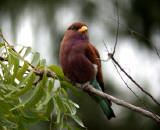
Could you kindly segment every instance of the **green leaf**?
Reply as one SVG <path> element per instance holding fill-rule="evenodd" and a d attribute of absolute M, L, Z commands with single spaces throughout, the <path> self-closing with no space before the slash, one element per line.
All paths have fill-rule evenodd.
<path fill-rule="evenodd" d="M 43 92 L 45 93 L 43 99 L 42 99 L 40 104 L 37 109 L 40 110 L 42 110 L 46 105 L 47 107 L 48 102 L 52 99 L 51 93 L 50 93 L 46 90 Z"/>
<path fill-rule="evenodd" d="M 74 120 L 76 122 L 82 127 L 85 127 L 83 123 L 77 115 L 71 115 L 71 116 Z"/>
<path fill-rule="evenodd" d="M 75 115 L 77 111 L 75 105 L 74 107 L 71 103 L 67 102 L 65 103 L 71 114 L 71 115 Z"/>
<path fill-rule="evenodd" d="M 61 91 L 63 95 L 66 100 L 69 100 L 67 93 L 64 88 L 61 88 Z"/>
<path fill-rule="evenodd" d="M 20 54 L 23 52 L 23 51 L 25 47 L 23 46 L 19 52 L 17 53 Z"/>
<path fill-rule="evenodd" d="M 49 99 L 51 100 L 48 102 L 46 113 L 47 116 L 51 116 L 54 109 L 54 103 L 53 99 Z"/>
<path fill-rule="evenodd" d="M 25 123 L 33 123 L 39 120 L 39 121 L 42 120 L 46 120 L 44 121 L 48 120 L 41 111 L 36 111 L 38 110 L 31 108 L 33 109 L 28 109 L 24 111 L 23 112 L 21 108 L 22 117 L 26 119 L 27 119 L 29 120 Z"/>
<path fill-rule="evenodd" d="M 66 81 L 62 81 L 64 80 L 60 81 L 62 87 L 66 89 L 68 88 L 73 89 L 75 89 L 75 87 L 70 83 Z"/>
<path fill-rule="evenodd" d="M 60 122 L 61 113 L 60 109 L 57 109 L 57 118 L 56 123 L 59 124 Z"/>
<path fill-rule="evenodd" d="M 20 117 L 18 122 L 18 126 L 17 130 L 27 130 L 27 127 L 26 129 L 24 121 L 22 117 Z"/>
<path fill-rule="evenodd" d="M 0 42 L 0 48 L 6 45 L 5 44 L 5 43 Z"/>
<path fill-rule="evenodd" d="M 5 64 L 1 61 L 0 62 L 0 63 L 2 71 L 4 78 L 4 80 L 8 83 L 10 83 L 12 79 L 10 78 L 12 78 L 10 72 L 10 68 Z"/>
<path fill-rule="evenodd" d="M 53 65 L 46 67 L 56 74 L 59 78 L 64 79 L 65 79 L 65 77 L 62 70 L 59 66 Z"/>
<path fill-rule="evenodd" d="M 63 101 L 62 98 L 58 95 L 56 95 L 55 98 L 57 104 L 59 109 L 64 112 L 66 112 L 66 108 L 64 104 L 63 105 Z"/>
<path fill-rule="evenodd" d="M 70 100 L 68 101 L 77 108 L 79 108 L 79 105 L 76 103 Z"/>
<path fill-rule="evenodd" d="M 54 79 L 50 79 L 49 81 L 48 90 L 49 93 L 53 93 L 52 92 L 54 85 L 55 80 Z"/>
<path fill-rule="evenodd" d="M 10 71 L 6 65 L 1 61 L 0 60 L 0 64 L 2 68 L 6 71 L 7 71 L 8 74 L 10 74 Z"/>
<path fill-rule="evenodd" d="M 9 51 L 11 55 L 9 55 L 11 62 L 10 60 L 11 67 L 13 64 L 14 69 L 13 67 L 13 73 L 12 80 L 14 81 L 15 78 L 19 69 L 19 62 L 20 58 L 19 57 L 14 51 L 11 50 Z"/>
<path fill-rule="evenodd" d="M 74 104 L 71 100 L 70 101 L 66 92 L 62 87 L 61 89 L 62 93 L 64 97 L 63 102 L 69 110 L 71 114 L 71 115 L 75 115 L 77 111 L 76 110 L 77 105 L 79 107 L 75 102 Z"/>
<path fill-rule="evenodd" d="M 61 130 L 63 130 L 64 126 L 63 122 L 64 118 L 64 115 L 61 115 L 60 117 L 60 121 L 58 122 L 56 122 L 56 127 L 57 125 L 56 129 Z"/>
<path fill-rule="evenodd" d="M 18 129 L 20 130 L 27 129 L 27 125 L 31 123 L 35 123 L 41 120 L 48 121 L 52 114 L 57 116 L 54 121 L 53 121 L 59 129 L 74 129 L 68 121 L 68 116 L 72 117 L 80 126 L 84 126 L 80 119 L 76 115 L 77 108 L 80 106 L 70 100 L 67 93 L 68 90 L 75 89 L 69 82 L 67 82 L 65 77 L 61 68 L 55 65 L 48 66 L 46 70 L 46 63 L 45 59 L 40 59 L 40 55 L 38 52 L 34 53 L 31 52 L 31 48 L 22 47 L 18 52 L 14 51 L 10 45 L 2 43 L 0 43 L 0 49 L 2 50 L 1 54 L 7 61 L 1 60 L 0 63 L 0 106 L 1 104 L 0 111 L 0 129 Z M 24 58 L 33 53 L 33 58 L 31 59 L 31 63 L 36 67 L 34 68 L 30 67 L 29 62 L 25 61 Z M 56 75 L 55 79 L 47 76 L 46 71 L 52 72 Z M 35 72 L 40 69 L 45 70 L 43 75 L 36 75 Z M 64 125 L 67 124 L 67 127 Z"/>
<path fill-rule="evenodd" d="M 6 90 L 14 92 L 12 91 L 18 91 L 20 89 L 15 86 L 11 84 L 8 84 L 0 83 L 1 87 L 5 90 Z"/>
<path fill-rule="evenodd" d="M 28 55 L 31 51 L 31 47 L 27 47 L 27 48 L 24 55 L 23 56 L 24 59 L 27 55 L 28 57 Z"/>
<path fill-rule="evenodd" d="M 48 103 L 52 97 L 50 93 L 47 91 L 46 94 L 44 101 L 40 104 L 43 105 L 44 105 L 44 106 L 48 104 Z"/>
<path fill-rule="evenodd" d="M 28 83 L 28 81 L 30 78 L 33 73 L 34 75 L 34 72 L 32 71 L 29 73 L 24 77 L 23 78 L 20 82 L 17 87 L 20 88 L 24 86 L 24 84 Z"/>
<path fill-rule="evenodd" d="M 1 106 L 4 106 L 2 107 L 0 107 L 0 113 L 3 114 L 11 114 L 11 112 L 9 111 L 11 107 L 11 105 L 10 105 L 4 101 L 0 100 L 0 102 Z"/>
<path fill-rule="evenodd" d="M 33 60 L 32 58 L 31 64 L 36 65 L 38 64 L 40 57 L 40 53 L 36 52 L 33 54 Z"/>
<path fill-rule="evenodd" d="M 31 72 L 26 76 L 25 80 L 23 80 L 20 84 L 18 88 L 20 88 L 22 84 L 24 87 L 18 91 L 15 92 L 13 96 L 15 97 L 19 97 L 27 93 L 32 87 L 32 85 L 35 79 L 35 74 L 32 72 Z"/>
<path fill-rule="evenodd" d="M 45 68 L 44 71 L 42 79 L 42 85 L 45 86 L 46 86 L 46 84 L 48 79 L 47 75 L 46 70 Z"/>
<path fill-rule="evenodd" d="M 35 123 L 41 120 L 39 116 L 29 114 L 25 112 L 21 111 L 22 114 L 21 121 L 22 119 L 25 124 L 31 123 L 29 124 L 34 123 Z"/>
<path fill-rule="evenodd" d="M 64 123 L 63 126 L 64 129 L 65 127 L 65 130 L 86 130 L 88 129 L 80 128 L 79 128 L 69 123 Z"/>
<path fill-rule="evenodd" d="M 11 49 L 8 50 L 10 55 L 14 57 L 14 58 L 18 60 L 22 59 L 23 60 L 20 56 L 21 55 L 19 55 Z"/>
<path fill-rule="evenodd" d="M 17 124 L 16 126 L 16 123 L 9 121 L 7 118 L 0 114 L 0 126 L 3 126 L 9 128 L 7 129 L 12 129 L 16 128 Z M 2 130 L 3 130 L 3 129 L 2 128 Z"/>
<path fill-rule="evenodd" d="M 65 97 L 63 101 L 65 105 L 66 105 L 69 110 L 71 114 L 71 115 L 75 115 L 77 110 L 75 109 L 80 107 L 79 106 L 79 105 L 75 103 L 70 100 L 69 99 L 67 94 L 65 90 L 62 88 L 61 91 L 62 89 L 62 93 L 64 97 Z"/>
<path fill-rule="evenodd" d="M 61 80 L 60 83 L 62 88 L 64 88 L 66 90 L 72 91 L 70 92 L 76 96 L 80 96 L 81 92 L 77 89 L 75 88 L 77 87 L 75 87 L 70 83 L 67 81 Z"/>
<path fill-rule="evenodd" d="M 36 88 L 32 95 L 31 96 L 32 98 L 28 101 L 24 107 L 25 107 L 25 109 L 31 108 L 32 107 L 36 105 L 41 99 L 44 94 L 43 87 L 41 83 L 39 84 L 41 85 L 36 86 Z"/>
<path fill-rule="evenodd" d="M 46 59 L 41 59 L 38 64 L 38 66 L 45 66 L 46 64 Z"/>
<path fill-rule="evenodd" d="M 60 130 L 62 130 L 63 128 L 64 123 L 63 125 L 64 115 L 61 116 L 60 125 Z"/>
<path fill-rule="evenodd" d="M 69 110 L 71 114 L 71 115 L 75 115 L 77 111 L 77 108 L 79 108 L 79 105 L 68 99 L 69 100 L 66 99 L 65 98 L 64 103 L 67 107 Z"/>
<path fill-rule="evenodd" d="M 23 79 L 23 76 L 24 74 L 27 70 L 29 66 L 27 62 L 25 60 L 24 63 L 21 69 L 19 69 L 19 71 L 17 73 L 16 77 L 19 81 Z"/>
<path fill-rule="evenodd" d="M 45 70 L 42 78 L 42 81 L 40 82 L 38 86 L 36 86 L 37 91 L 36 92 L 33 96 L 31 100 L 29 100 L 31 101 L 27 103 L 25 107 L 25 108 L 29 108 L 35 106 L 41 99 L 45 94 L 44 89 L 46 85 L 47 81 L 46 71 Z M 46 100 L 45 104 L 47 102 Z M 42 102 L 41 104 L 43 104 Z"/>
<path fill-rule="evenodd" d="M 68 125 L 70 126 L 71 130 L 88 130 L 86 129 L 82 128 L 84 129 L 80 128 L 79 128 L 73 125 L 69 124 Z"/>
<path fill-rule="evenodd" d="M 21 103 L 11 109 L 11 111 L 16 109 L 22 107 L 26 109 L 28 109 L 28 108 L 33 106 L 37 104 L 36 103 L 42 98 L 43 91 L 44 90 L 40 88 L 42 87 L 41 83 L 38 83 L 37 85 L 31 93 L 23 100 L 22 101 Z"/>

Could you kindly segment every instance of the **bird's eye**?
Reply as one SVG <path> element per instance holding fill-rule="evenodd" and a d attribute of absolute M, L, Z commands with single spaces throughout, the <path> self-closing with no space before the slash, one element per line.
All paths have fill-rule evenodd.
<path fill-rule="evenodd" d="M 76 31 L 77 29 L 77 27 L 73 26 L 69 29 L 74 30 Z"/>

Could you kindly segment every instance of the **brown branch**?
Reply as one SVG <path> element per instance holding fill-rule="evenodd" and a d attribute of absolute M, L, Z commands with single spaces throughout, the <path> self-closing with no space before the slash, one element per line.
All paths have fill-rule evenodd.
<path fill-rule="evenodd" d="M 42 69 L 38 69 L 37 71 L 37 69 L 33 71 L 34 74 L 40 77 L 39 78 L 39 79 L 33 83 L 33 85 L 37 85 L 42 79 L 43 75 L 45 71 Z M 50 78 L 58 79 L 56 75 L 49 70 L 47 70 L 46 73 L 47 77 L 52 77 Z M 2 57 L 0 57 L 0 61 L 4 62 L 2 61 L 8 61 L 8 60 Z M 27 69 L 27 72 L 31 72 L 32 70 L 31 69 Z M 21 68 L 22 68 L 22 66 L 18 66 Z"/>
<path fill-rule="evenodd" d="M 116 39 L 113 52 L 112 54 L 114 55 L 116 48 L 118 40 L 119 28 L 119 19 L 118 6 L 118 0 L 116 0 L 116 4 L 117 16 L 117 26 L 116 35 Z"/>
<path fill-rule="evenodd" d="M 136 106 L 131 104 L 119 99 L 108 94 L 103 92 L 96 89 L 90 85 L 86 86 L 88 87 L 85 86 L 85 87 L 79 84 L 76 84 L 76 87 L 84 90 L 88 92 L 90 92 L 98 95 L 111 101 L 118 105 L 122 106 L 134 111 L 139 113 L 154 120 L 158 123 L 160 123 L 160 116 L 153 113 L 149 111 Z"/>
<path fill-rule="evenodd" d="M 129 74 L 125 71 L 115 59 L 116 58 L 114 58 L 112 53 L 109 53 L 108 55 L 112 60 L 120 69 L 134 84 L 143 92 L 147 95 L 158 105 L 160 105 L 160 104 L 150 93 L 143 89 L 143 87 L 138 84 Z"/>
<path fill-rule="evenodd" d="M 34 71 L 35 74 L 40 76 L 41 77 L 42 77 L 45 71 L 46 70 L 40 69 Z M 56 78 L 57 80 L 57 76 L 50 71 L 48 70 L 46 71 L 47 77 Z"/>
<path fill-rule="evenodd" d="M 119 71 L 118 70 L 118 69 L 115 63 L 113 61 L 113 64 L 117 72 L 121 79 L 127 87 L 135 96 L 136 97 L 140 100 L 141 100 L 139 96 L 131 89 L 127 83 L 123 78 Z"/>
<path fill-rule="evenodd" d="M 119 20 L 118 9 L 118 1 L 116 1 L 117 7 L 117 19 L 118 17 L 117 24 L 118 22 L 116 36 L 116 41 L 114 45 L 114 49 L 112 53 L 107 52 L 109 53 L 108 54 L 109 59 L 113 59 L 112 60 L 120 69 L 136 86 L 143 92 L 151 98 L 156 104 L 160 106 L 160 104 L 150 93 L 143 89 L 143 87 L 138 84 L 129 74 L 125 71 L 115 59 L 114 56 L 117 44 L 118 38 L 119 24 L 120 24 Z M 134 31 L 129 28 L 129 32 L 130 30 L 132 35 L 133 33 L 133 35 L 136 34 L 139 36 L 143 37 L 146 41 L 150 42 L 150 40 L 146 38 L 146 37 L 139 33 Z M 160 58 L 160 56 L 158 52 L 158 51 L 155 46 L 153 46 L 159 58 Z M 104 44 L 107 50 L 108 51 L 107 47 L 106 44 Z"/>
<path fill-rule="evenodd" d="M 22 57 L 21 57 L 22 56 L 18 54 L 18 53 L 14 48 L 14 46 L 11 46 L 9 43 L 4 37 L 1 31 L 0 32 L 0 36 L 4 42 L 5 43 L 9 46 L 7 47 L 9 47 L 16 53 L 20 56 L 20 58 L 24 60 L 26 62 L 34 69 L 34 73 L 39 76 L 40 76 L 40 78 L 41 80 L 44 73 L 44 70 L 42 69 L 38 69 L 37 71 L 36 67 L 27 61 Z M 57 80 L 57 76 L 50 71 L 48 69 L 47 72 L 46 71 L 48 77 L 56 78 Z M 8 61 L 8 60 L 2 57 L 0 57 L 0 61 Z M 31 70 L 29 69 L 26 70 L 29 72 L 31 72 Z M 22 67 L 21 65 L 20 67 Z"/>
<path fill-rule="evenodd" d="M 160 60 L 160 55 L 156 47 L 154 47 L 155 50 L 157 55 L 159 58 Z"/>
<path fill-rule="evenodd" d="M 0 56 L 0 61 L 7 61 L 5 58 L 1 57 Z"/>
<path fill-rule="evenodd" d="M 139 37 L 144 39 L 146 42 L 151 43 L 152 43 L 151 40 L 150 40 L 145 36 L 142 34 L 138 32 L 133 30 L 131 27 L 126 27 L 126 25 L 120 22 L 119 23 L 119 25 L 125 26 L 125 28 L 127 28 L 127 29 L 131 35 L 132 36 L 139 36 Z M 154 44 L 152 44 L 152 46 L 156 53 L 159 58 L 160 58 L 160 53 L 159 52 Z M 117 23 L 118 21 L 117 19 L 110 17 L 112 20 L 112 21 Z"/>
<path fill-rule="evenodd" d="M 0 36 L 4 42 L 5 43 L 9 46 L 7 47 L 10 47 L 14 52 L 18 54 L 16 50 L 15 51 L 14 47 L 9 44 L 9 43 L 4 37 L 1 31 L 0 32 Z M 34 69 L 35 69 L 35 66 L 28 62 L 29 61 L 23 60 L 26 62 Z M 19 56 L 23 59 L 20 55 Z"/>
<path fill-rule="evenodd" d="M 86 86 L 88 87 L 83 87 L 82 85 L 78 84 L 76 84 L 76 88 L 77 87 L 86 91 L 94 93 L 102 97 L 112 101 L 113 102 L 117 104 L 125 107 L 131 110 L 138 112 L 143 115 L 152 119 L 153 119 L 159 123 L 160 123 L 160 116 L 157 115 L 149 111 L 145 110 L 141 108 L 128 103 L 124 101 L 114 97 L 110 95 L 105 93 L 98 90 L 97 90 L 90 85 Z M 143 89 L 140 85 L 139 86 L 137 82 L 136 84 L 136 80 L 135 82 L 132 77 L 128 75 L 115 59 L 114 60 L 113 54 L 109 53 L 108 55 L 121 70 L 122 71 L 137 85 L 140 89 L 148 95 L 149 94 L 154 101 L 154 98 L 148 93 L 144 90 Z M 35 74 L 40 76 L 41 77 L 43 76 L 44 72 L 44 70 L 40 69 L 39 70 L 35 70 L 34 71 Z M 17 53 L 15 49 L 14 50 L 13 46 L 9 46 L 11 45 L 6 41 L 1 32 L 0 33 L 0 37 L 2 37 L 3 41 L 10 47 L 11 47 L 13 51 Z M 55 74 L 54 74 L 48 70 L 47 71 L 47 75 L 48 77 L 57 78 Z M 35 69 L 35 67 L 33 65 L 26 61 L 33 69 Z M 0 59 L 2 61 L 6 60 L 2 57 Z M 117 43 L 118 42 L 116 42 L 115 47 Z M 30 71 L 29 69 L 28 71 Z"/>
<path fill-rule="evenodd" d="M 109 59 L 113 59 L 112 60 L 120 69 L 133 83 L 143 92 L 151 98 L 156 104 L 160 106 L 160 104 L 150 93 L 143 89 L 143 87 L 138 84 L 125 70 L 121 67 L 119 63 L 115 60 L 114 55 L 115 52 L 114 51 L 111 53 L 110 54 L 107 48 L 107 46 L 108 45 L 104 44 L 106 49 L 107 49 Z M 116 44 L 115 45 L 116 47 Z"/>

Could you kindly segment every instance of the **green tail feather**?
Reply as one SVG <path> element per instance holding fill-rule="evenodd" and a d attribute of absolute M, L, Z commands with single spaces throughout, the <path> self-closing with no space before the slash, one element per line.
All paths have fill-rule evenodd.
<path fill-rule="evenodd" d="M 99 103 L 103 111 L 109 120 L 110 119 L 113 117 L 115 117 L 115 115 L 111 107 L 111 102 L 109 100 L 105 100 L 105 99 L 97 95 L 94 95 L 94 99 L 98 102 L 98 105 Z M 98 80 L 93 80 L 89 82 L 93 85 L 94 88 L 99 90 L 102 91 L 101 87 L 100 87 L 98 82 L 96 81 Z"/>

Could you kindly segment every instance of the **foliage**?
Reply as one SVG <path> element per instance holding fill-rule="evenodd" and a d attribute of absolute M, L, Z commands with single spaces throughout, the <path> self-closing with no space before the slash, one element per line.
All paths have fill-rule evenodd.
<path fill-rule="evenodd" d="M 21 129 L 19 130 L 27 129 L 28 124 L 33 124 L 38 122 L 42 120 L 45 121 L 50 121 L 50 125 L 53 125 L 57 127 L 57 129 L 61 129 L 65 128 L 69 129 L 73 129 L 76 127 L 67 120 L 72 119 L 80 125 L 78 126 L 85 127 L 81 121 L 76 114 L 77 110 L 79 106 L 68 98 L 68 94 L 67 93 L 68 89 L 73 89 L 73 86 L 68 82 L 67 82 L 61 69 L 57 66 L 53 65 L 47 67 L 45 60 L 40 58 L 40 54 L 38 52 L 32 53 L 30 47 L 22 47 L 16 51 L 7 43 L 2 42 L 0 45 L 0 105 L 1 103 L 0 112 L 0 129 Z M 48 72 L 52 73 L 54 76 L 48 76 Z M 53 115 L 57 118 L 52 119 Z M 32 60 L 26 61 L 27 58 Z"/>

